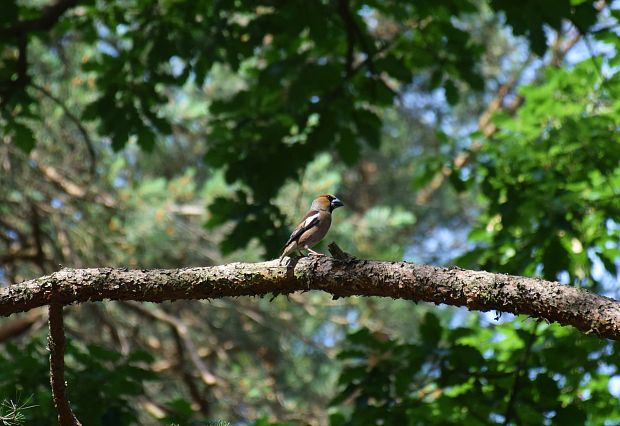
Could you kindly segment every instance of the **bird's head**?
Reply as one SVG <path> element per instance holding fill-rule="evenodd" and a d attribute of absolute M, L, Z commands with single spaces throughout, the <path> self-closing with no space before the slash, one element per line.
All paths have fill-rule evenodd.
<path fill-rule="evenodd" d="M 334 209 L 343 206 L 343 203 L 336 197 L 332 195 L 328 194 L 324 194 L 317 197 L 313 202 L 311 208 L 312 210 L 321 211 L 327 211 L 331 213 Z"/>

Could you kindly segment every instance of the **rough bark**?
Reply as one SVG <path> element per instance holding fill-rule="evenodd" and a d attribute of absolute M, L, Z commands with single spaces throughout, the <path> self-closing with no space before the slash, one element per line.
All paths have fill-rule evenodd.
<path fill-rule="evenodd" d="M 453 268 L 445 268 L 402 262 L 365 261 L 340 255 L 340 259 L 312 257 L 292 260 L 287 264 L 280 265 L 277 260 L 259 263 L 234 263 L 212 267 L 165 270 L 135 270 L 104 268 L 90 269 L 64 269 L 53 274 L 0 289 L 0 316 L 6 316 L 49 304 L 52 300 L 65 305 L 82 302 L 108 299 L 158 302 L 183 299 L 208 299 L 251 295 L 286 294 L 299 291 L 320 290 L 330 293 L 336 297 L 355 296 L 379 296 L 467 307 L 472 310 L 486 311 L 493 310 L 528 315 L 564 325 L 571 325 L 584 332 L 620 341 L 620 302 L 585 290 L 538 279 Z"/>
<path fill-rule="evenodd" d="M 81 424 L 77 419 L 73 413 L 66 395 L 66 385 L 64 371 L 64 359 L 65 341 L 63 321 L 63 306 L 55 301 L 50 304 L 49 311 L 49 328 L 48 345 L 50 353 L 50 380 L 53 398 L 58 414 L 58 421 L 61 426 L 81 426 Z"/>

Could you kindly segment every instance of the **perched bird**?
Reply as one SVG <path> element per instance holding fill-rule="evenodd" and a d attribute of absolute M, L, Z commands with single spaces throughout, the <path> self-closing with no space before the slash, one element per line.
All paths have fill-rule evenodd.
<path fill-rule="evenodd" d="M 312 203 L 309 211 L 297 226 L 284 246 L 283 251 L 280 257 L 280 261 L 292 252 L 298 250 L 304 249 L 313 255 L 321 256 L 324 255 L 313 250 L 310 248 L 320 242 L 326 236 L 331 224 L 331 213 L 335 209 L 344 205 L 339 199 L 332 195 L 327 194 L 318 196 Z"/>

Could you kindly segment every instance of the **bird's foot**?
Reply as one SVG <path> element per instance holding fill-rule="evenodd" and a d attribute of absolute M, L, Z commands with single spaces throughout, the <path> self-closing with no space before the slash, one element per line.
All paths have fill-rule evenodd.
<path fill-rule="evenodd" d="M 313 250 L 309 248 L 307 248 L 307 249 L 309 253 L 310 254 L 316 256 L 326 256 L 322 253 L 320 253 Z"/>

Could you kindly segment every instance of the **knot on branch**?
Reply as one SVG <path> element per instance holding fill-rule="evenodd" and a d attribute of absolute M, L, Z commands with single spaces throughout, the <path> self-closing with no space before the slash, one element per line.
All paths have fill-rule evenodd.
<path fill-rule="evenodd" d="M 335 260 L 345 261 L 349 261 L 357 259 L 355 257 L 343 251 L 335 242 L 331 242 L 328 246 L 328 250 L 332 255 Z"/>

